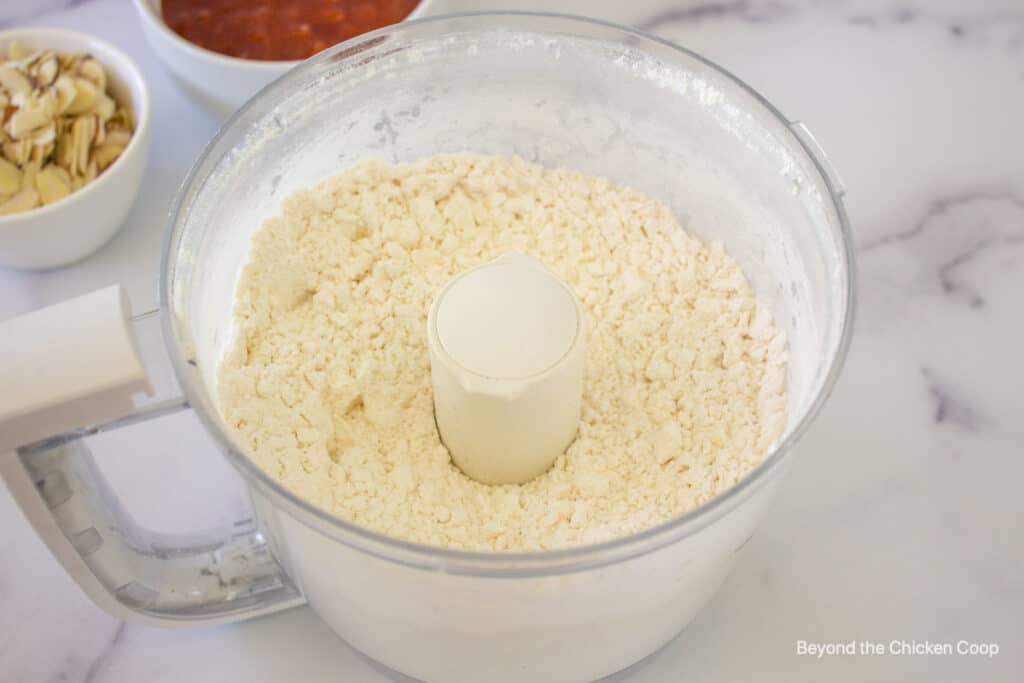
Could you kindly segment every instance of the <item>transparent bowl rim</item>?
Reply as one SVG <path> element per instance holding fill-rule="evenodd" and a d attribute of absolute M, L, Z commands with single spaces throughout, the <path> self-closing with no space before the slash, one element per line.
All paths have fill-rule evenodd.
<path fill-rule="evenodd" d="M 361 35 L 337 45 L 300 64 L 295 70 L 300 73 L 342 53 L 359 54 L 355 47 L 394 33 L 420 30 L 457 21 L 481 21 L 481 28 L 515 28 L 515 21 L 544 21 L 583 29 L 616 31 L 632 40 L 657 44 L 703 63 L 743 89 L 787 129 L 819 173 L 839 221 L 846 289 L 839 339 L 822 384 L 796 425 L 755 468 L 736 484 L 703 505 L 670 520 L 634 534 L 599 543 L 554 550 L 522 552 L 488 552 L 453 549 L 397 539 L 350 522 L 308 503 L 263 472 L 254 461 L 241 452 L 222 430 L 204 392 L 198 391 L 181 343 L 181 332 L 170 305 L 177 257 L 175 246 L 186 221 L 181 220 L 188 193 L 217 144 L 253 109 L 274 99 L 277 86 L 296 75 L 290 72 L 270 84 L 239 109 L 208 144 L 187 175 L 172 206 L 163 245 L 159 297 L 164 338 L 176 374 L 189 403 L 222 452 L 250 485 L 270 498 L 276 508 L 286 512 L 311 529 L 372 556 L 413 567 L 451 574 L 498 578 L 553 575 L 596 568 L 644 555 L 702 531 L 731 511 L 772 478 L 808 428 L 835 386 L 851 341 L 855 303 L 855 270 L 853 240 L 842 196 L 815 150 L 791 130 L 790 121 L 757 91 L 719 65 L 668 40 L 610 22 L 560 13 L 495 11 L 450 14 L 408 21 Z"/>

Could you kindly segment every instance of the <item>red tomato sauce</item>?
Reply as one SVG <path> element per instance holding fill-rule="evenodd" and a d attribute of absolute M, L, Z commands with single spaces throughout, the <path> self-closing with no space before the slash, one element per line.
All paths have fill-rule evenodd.
<path fill-rule="evenodd" d="M 162 0 L 161 7 L 164 22 L 173 30 L 187 40 L 206 49 L 235 57 L 258 60 L 294 60 L 305 59 L 332 45 L 371 30 L 399 22 L 410 14 L 421 0 Z"/>

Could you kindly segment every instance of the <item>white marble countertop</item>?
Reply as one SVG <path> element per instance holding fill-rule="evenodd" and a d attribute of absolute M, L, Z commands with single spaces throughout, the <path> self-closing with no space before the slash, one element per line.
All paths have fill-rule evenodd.
<path fill-rule="evenodd" d="M 846 182 L 860 265 L 859 324 L 847 368 L 828 406 L 807 435 L 778 500 L 721 591 L 683 635 L 628 679 L 634 681 L 1018 681 L 1024 676 L 1024 479 L 1023 372 L 1015 354 L 1024 346 L 1024 145 L 1024 10 L 1017 0 L 638 0 L 448 1 L 438 8 L 517 7 L 584 13 L 638 26 L 671 38 L 724 65 L 812 129 Z M 305 608 L 233 626 L 169 632 L 121 623 L 90 604 L 34 535 L 4 489 L 0 488 L 0 679 L 12 681 L 136 682 L 141 681 L 384 681 Z M 84 29 L 119 45 L 137 60 L 153 89 L 155 131 L 145 185 L 123 231 L 100 252 L 78 265 L 43 274 L 0 270 L 0 320 L 113 282 L 124 283 L 138 311 L 155 305 L 159 245 L 171 196 L 218 123 L 185 100 L 147 49 L 128 0 L 81 0 L 65 10 L 35 18 L 32 23 Z M 181 416 L 157 428 L 113 437 L 101 464 L 132 505 L 142 499 L 141 521 L 171 529 L 190 528 L 238 503 L 239 486 L 190 418 Z M 996 658 L 888 655 L 811 658 L 795 652 L 798 641 L 894 640 L 998 642 Z"/>

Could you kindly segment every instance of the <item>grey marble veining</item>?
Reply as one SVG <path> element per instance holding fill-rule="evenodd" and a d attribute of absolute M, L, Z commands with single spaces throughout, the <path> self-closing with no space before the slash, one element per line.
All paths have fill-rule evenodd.
<path fill-rule="evenodd" d="M 967 0 L 438 0 L 436 10 L 510 7 L 585 14 L 643 27 L 723 64 L 813 131 L 843 178 L 856 239 L 860 278 L 857 329 L 847 368 L 830 401 L 807 435 L 770 516 L 743 550 L 738 566 L 712 604 L 681 637 L 626 679 L 643 683 L 685 681 L 1018 681 L 1024 668 L 1024 498 L 1018 491 L 1024 476 L 1024 373 L 1018 361 L 1024 340 L 1024 147 L 1024 7 L 1016 0 L 975 2 Z M 30 531 L 5 490 L 0 494 L 0 680 L 106 683 L 146 681 L 385 681 L 304 608 L 228 628 L 162 631 L 117 622 L 87 601 Z M 146 48 L 127 1 L 87 0 L 32 22 L 97 32 L 134 56 L 147 76 L 156 103 L 154 143 L 144 193 L 117 239 L 88 261 L 50 274 L 0 273 L 0 320 L 115 281 L 124 282 L 137 309 L 152 307 L 163 218 L 175 187 L 217 124 L 182 97 Z M 112 439 L 101 465 L 145 523 L 167 530 L 197 529 L 235 504 L 241 494 L 229 470 L 211 455 L 197 426 L 185 417 Z M 1002 652 L 995 658 L 917 656 L 800 657 L 795 651 L 795 641 L 971 640 L 1000 643 Z M 170 480 L 184 493 L 153 496 Z"/>

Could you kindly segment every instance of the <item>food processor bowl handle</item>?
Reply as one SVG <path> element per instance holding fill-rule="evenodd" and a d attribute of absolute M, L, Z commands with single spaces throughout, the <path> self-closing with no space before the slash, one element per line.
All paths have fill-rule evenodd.
<path fill-rule="evenodd" d="M 195 537 L 160 533 L 141 528 L 124 509 L 98 469 L 84 438 L 189 408 L 180 396 L 147 398 L 142 393 L 154 394 L 136 345 L 136 332 L 155 316 L 148 314 L 131 318 L 123 290 L 117 285 L 0 324 L 0 474 L 29 522 L 68 573 L 97 605 L 115 616 L 133 622 L 157 626 L 211 625 L 236 621 L 305 604 L 304 598 L 271 553 L 252 514 Z"/>

